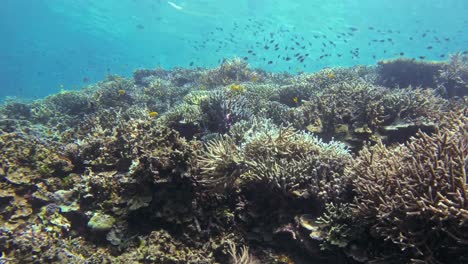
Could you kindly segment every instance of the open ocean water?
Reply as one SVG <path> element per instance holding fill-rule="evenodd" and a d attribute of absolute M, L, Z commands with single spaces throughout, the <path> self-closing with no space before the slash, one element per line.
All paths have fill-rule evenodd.
<path fill-rule="evenodd" d="M 375 64 L 379 60 L 398 57 L 419 58 L 430 60 L 446 60 L 450 53 L 465 51 L 468 45 L 468 17 L 468 2 L 464 0 L 377 0 L 329 0 L 325 1 L 305 0 L 288 1 L 276 0 L 245 0 L 235 1 L 195 0 L 191 1 L 135 0 L 75 0 L 71 1 L 51 0 L 3 0 L 0 9 L 0 97 L 13 96 L 28 98 L 42 97 L 63 90 L 76 89 L 104 78 L 110 73 L 129 77 L 136 68 L 209 67 L 219 65 L 223 58 L 244 57 L 252 67 L 270 71 L 309 72 L 328 67 Z M 295 54 L 303 55 L 303 61 L 297 60 Z"/>

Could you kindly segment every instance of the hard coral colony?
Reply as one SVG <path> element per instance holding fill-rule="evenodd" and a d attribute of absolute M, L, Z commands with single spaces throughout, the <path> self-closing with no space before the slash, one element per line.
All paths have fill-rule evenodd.
<path fill-rule="evenodd" d="M 402 59 L 382 62 L 377 66 L 328 69 L 309 74 L 281 75 L 250 69 L 242 59 L 227 60 L 214 69 L 137 70 L 132 80 L 113 76 L 82 91 L 60 93 L 30 103 L 8 100 L 0 107 L 0 222 L 0 263 L 302 263 L 321 259 L 328 263 L 467 263 L 468 217 L 467 161 L 468 157 L 467 67 L 456 54 L 451 61 L 437 64 Z"/>

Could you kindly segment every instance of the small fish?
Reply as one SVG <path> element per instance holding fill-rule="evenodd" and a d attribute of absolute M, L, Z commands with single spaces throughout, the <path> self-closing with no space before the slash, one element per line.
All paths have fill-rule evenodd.
<path fill-rule="evenodd" d="M 159 114 L 159 113 L 155 111 L 152 111 L 148 113 L 149 116 L 153 118 L 158 116 Z"/>
<path fill-rule="evenodd" d="M 431 46 L 426 47 L 426 48 L 430 50 L 434 47 Z"/>
<path fill-rule="evenodd" d="M 189 66 L 193 66 L 194 64 L 194 62 L 190 62 Z"/>
<path fill-rule="evenodd" d="M 404 56 L 406 54 L 404 52 L 400 52 L 399 54 L 400 56 Z"/>
<path fill-rule="evenodd" d="M 268 60 L 268 64 L 272 64 L 274 62 L 270 60 L 269 62 Z"/>
<path fill-rule="evenodd" d="M 142 24 L 138 24 L 136 27 L 141 30 L 143 30 L 145 28 Z"/>
<path fill-rule="evenodd" d="M 297 96 L 292 99 L 294 103 L 298 104 L 297 103 L 299 102 L 299 98 Z"/>
<path fill-rule="evenodd" d="M 427 57 L 424 56 L 419 56 L 419 59 L 423 60 Z"/>

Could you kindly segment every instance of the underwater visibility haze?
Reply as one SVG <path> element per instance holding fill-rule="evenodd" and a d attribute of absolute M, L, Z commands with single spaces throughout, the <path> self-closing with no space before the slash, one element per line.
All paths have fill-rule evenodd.
<path fill-rule="evenodd" d="M 375 64 L 378 60 L 399 57 L 417 58 L 422 57 L 429 60 L 446 60 L 448 54 L 465 50 L 468 43 L 468 37 L 466 33 L 468 4 L 463 0 L 436 1 L 374 0 L 332 0 L 326 1 L 298 0 L 294 1 L 266 0 L 221 1 L 209 0 L 183 1 L 143 0 L 106 0 L 95 1 L 89 0 L 62 1 L 57 0 L 4 0 L 0 12 L 0 34 L 3 40 L 0 44 L 0 96 L 41 97 L 62 90 L 78 89 L 84 85 L 103 79 L 108 74 L 131 75 L 135 68 L 210 67 L 215 67 L 225 58 L 239 57 L 248 59 L 249 65 L 271 71 L 315 71 L 327 67 Z M 297 60 L 298 53 L 304 57 L 303 61 Z"/>
<path fill-rule="evenodd" d="M 3 0 L 0 4 L 0 204 L 0 263 L 222 263 L 243 264 L 266 263 L 286 264 L 325 263 L 468 263 L 468 0 L 326 0 L 241 0 L 237 1 L 217 0 Z"/>

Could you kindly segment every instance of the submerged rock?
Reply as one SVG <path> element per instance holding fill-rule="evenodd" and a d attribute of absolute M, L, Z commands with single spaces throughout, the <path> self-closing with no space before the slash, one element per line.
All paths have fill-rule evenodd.
<path fill-rule="evenodd" d="M 102 232 L 109 231 L 112 227 L 116 221 L 112 216 L 99 212 L 95 212 L 89 221 L 87 225 L 91 230 L 92 231 L 98 232 Z"/>

